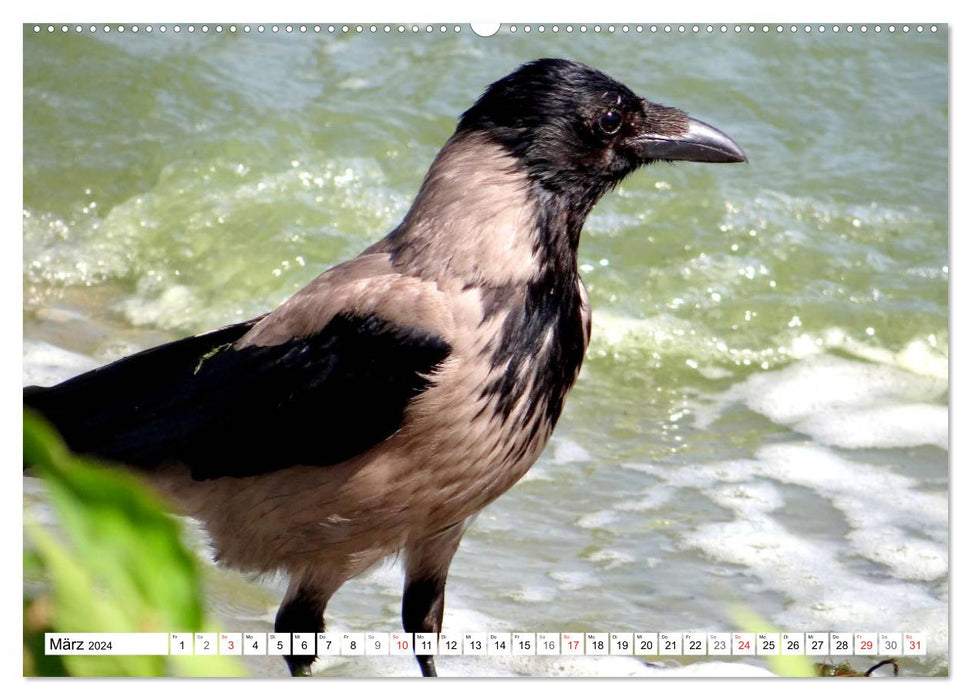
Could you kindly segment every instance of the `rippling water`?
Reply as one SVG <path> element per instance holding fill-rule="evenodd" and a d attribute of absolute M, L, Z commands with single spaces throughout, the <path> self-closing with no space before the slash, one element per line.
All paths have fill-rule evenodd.
<path fill-rule="evenodd" d="M 662 165 L 638 172 L 599 205 L 586 226 L 579 259 L 594 309 L 594 337 L 585 367 L 550 446 L 526 479 L 477 518 L 453 564 L 445 626 L 457 631 L 729 631 L 739 603 L 780 629 L 796 631 L 913 631 L 927 634 L 929 656 L 903 660 L 902 673 L 947 673 L 948 527 L 948 270 L 947 32 L 674 34 L 510 33 L 479 39 L 465 28 L 460 34 L 323 35 L 45 34 L 24 33 L 24 381 L 45 383 L 151 345 L 265 312 L 339 260 L 352 256 L 396 225 L 458 116 L 489 83 L 528 59 L 555 54 L 595 65 L 654 101 L 677 106 L 731 134 L 751 158 L 747 166 Z M 392 564 L 344 587 L 328 610 L 334 630 L 397 629 L 401 580 Z M 230 629 L 270 629 L 280 586 L 214 570 L 212 607 Z M 637 661 L 524 662 L 450 659 L 440 662 L 442 674 L 637 674 L 648 670 Z M 377 663 L 360 659 L 329 667 L 334 674 L 414 674 L 413 662 Z M 279 675 L 282 664 L 270 662 L 255 671 Z"/>

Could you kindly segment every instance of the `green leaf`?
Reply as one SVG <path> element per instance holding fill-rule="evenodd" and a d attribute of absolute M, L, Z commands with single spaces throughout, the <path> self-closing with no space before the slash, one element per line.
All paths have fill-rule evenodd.
<path fill-rule="evenodd" d="M 156 676 L 171 671 L 184 675 L 241 675 L 236 662 L 225 657 L 105 656 L 63 656 L 60 665 L 50 657 L 37 656 L 37 649 L 43 650 L 43 631 L 74 632 L 145 632 L 200 631 L 211 629 L 202 612 L 201 567 L 183 543 L 180 525 L 167 511 L 160 497 L 135 477 L 119 469 L 105 467 L 70 454 L 54 431 L 38 418 L 24 412 L 24 460 L 44 481 L 63 536 L 59 539 L 38 524 L 25 519 L 25 535 L 36 550 L 25 552 L 25 567 L 40 568 L 52 587 L 53 610 L 49 626 L 41 625 L 29 630 L 25 614 L 25 673 L 112 676 Z M 25 600 L 25 610 L 36 601 Z M 34 655 L 28 665 L 27 653 Z"/>
<path fill-rule="evenodd" d="M 780 676 L 789 677 L 814 677 L 819 675 L 812 660 L 808 656 L 780 655 L 768 655 L 762 657 L 770 671 Z M 754 634 L 773 632 L 779 632 L 774 627 L 759 616 L 756 612 L 741 605 L 736 605 L 730 610 L 730 614 L 739 630 Z"/>

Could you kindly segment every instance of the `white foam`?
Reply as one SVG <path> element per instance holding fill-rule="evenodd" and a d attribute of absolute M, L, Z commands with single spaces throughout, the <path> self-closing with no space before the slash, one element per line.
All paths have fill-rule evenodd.
<path fill-rule="evenodd" d="M 536 603 L 548 603 L 554 600 L 557 596 L 557 592 L 556 588 L 545 586 L 524 586 L 519 589 L 502 595 L 517 602 Z"/>
<path fill-rule="evenodd" d="M 593 315 L 592 351 L 602 355 L 607 353 L 620 354 L 629 351 L 655 351 L 670 354 L 708 358 L 712 356 L 710 350 L 706 351 L 699 341 L 699 337 L 707 337 L 712 334 L 701 334 L 696 323 L 668 314 L 661 314 L 645 319 L 634 318 L 618 315 L 607 309 L 599 310 Z"/>
<path fill-rule="evenodd" d="M 700 663 L 683 666 L 646 661 L 638 657 L 629 656 L 579 657 L 546 657 L 542 656 L 528 657 L 512 656 L 493 662 L 513 669 L 520 675 L 548 677 L 678 677 L 685 676 L 708 677 L 769 676 L 774 675 L 766 669 L 743 663 Z"/>
<path fill-rule="evenodd" d="M 735 515 L 732 521 L 704 525 L 682 535 L 681 546 L 700 550 L 716 561 L 740 566 L 760 580 L 762 586 L 782 594 L 793 600 L 772 622 L 793 629 L 911 629 L 926 632 L 931 654 L 947 654 L 947 605 L 945 597 L 925 584 L 946 578 L 948 567 L 947 536 L 948 520 L 947 493 L 923 491 L 919 480 L 891 472 L 887 468 L 850 461 L 822 446 L 787 444 L 762 448 L 752 460 L 736 460 L 674 469 L 647 465 L 627 465 L 662 480 L 668 487 L 697 490 Z M 841 512 L 849 528 L 842 542 L 806 536 L 796 526 L 783 524 L 786 502 L 780 483 L 811 489 Z M 887 576 L 862 573 L 851 562 L 854 555 L 887 567 Z"/>
<path fill-rule="evenodd" d="M 666 357 L 684 357 L 684 363 L 706 379 L 717 380 L 733 376 L 732 367 L 760 366 L 764 369 L 770 369 L 793 360 L 802 360 L 838 351 L 875 364 L 898 369 L 910 374 L 937 380 L 946 385 L 949 371 L 945 328 L 941 332 L 913 338 L 901 350 L 892 350 L 858 340 L 853 331 L 835 326 L 812 332 L 803 332 L 798 316 L 794 317 L 790 327 L 776 335 L 768 347 L 740 347 L 697 319 L 689 320 L 664 312 L 647 318 L 628 317 L 601 308 L 594 315 L 591 355 L 623 356 L 629 354 L 650 354 L 655 359 Z"/>
<path fill-rule="evenodd" d="M 835 410 L 822 415 L 816 415 L 795 422 L 792 427 L 798 431 L 810 435 L 818 442 L 844 448 L 863 448 L 878 447 L 883 448 L 916 446 L 926 444 L 948 449 L 948 407 L 921 403 L 917 404 L 894 404 L 876 407 Z"/>
<path fill-rule="evenodd" d="M 877 365 L 823 354 L 810 356 L 782 370 L 755 374 L 722 395 L 723 403 L 740 399 L 751 409 L 778 423 L 810 436 L 819 443 L 849 448 L 933 445 L 946 449 L 948 442 L 948 409 L 935 403 L 947 389 L 946 381 L 938 378 L 917 375 L 889 365 Z M 701 428 L 713 421 L 716 413 L 700 411 L 698 423 Z"/>
<path fill-rule="evenodd" d="M 604 510 L 585 515 L 579 518 L 576 523 L 577 526 L 586 529 L 598 529 L 606 527 L 617 520 L 617 513 L 610 510 Z"/>
<path fill-rule="evenodd" d="M 394 596 L 400 595 L 405 577 L 400 556 L 391 556 L 383 560 L 372 568 L 362 577 L 363 581 L 373 586 L 383 594 Z"/>
<path fill-rule="evenodd" d="M 616 568 L 636 561 L 636 557 L 630 554 L 620 551 L 604 549 L 600 549 L 592 552 L 584 558 L 592 562 L 601 564 L 603 569 L 608 570 Z"/>
<path fill-rule="evenodd" d="M 700 662 L 679 667 L 658 669 L 652 667 L 650 675 L 681 677 L 707 677 L 714 678 L 737 677 L 770 677 L 775 675 L 767 669 L 744 662 Z"/>
<path fill-rule="evenodd" d="M 134 326 L 159 326 L 167 328 L 177 328 L 183 326 L 188 320 L 196 318 L 202 312 L 204 305 L 195 292 L 186 285 L 176 284 L 168 287 L 156 294 L 143 289 L 144 285 L 140 284 L 139 294 L 129 297 L 118 303 L 118 307 Z"/>
<path fill-rule="evenodd" d="M 948 365 L 947 346 L 938 339 L 937 334 L 914 338 L 901 350 L 895 351 L 861 342 L 843 328 L 830 327 L 814 333 L 799 333 L 794 335 L 792 330 L 777 337 L 780 355 L 795 359 L 803 359 L 836 350 L 873 363 L 898 368 L 917 375 L 943 380 L 948 378 Z M 791 328 L 800 328 L 797 315 L 791 323 Z"/>
<path fill-rule="evenodd" d="M 559 465 L 580 462 L 589 462 L 592 458 L 589 452 L 581 445 L 569 439 L 554 437 L 552 441 L 552 463 Z"/>
<path fill-rule="evenodd" d="M 846 537 L 860 555 L 889 567 L 898 578 L 910 580 L 934 580 L 946 575 L 948 566 L 947 541 L 948 513 L 947 493 L 942 492 L 930 493 L 919 490 L 920 483 L 914 479 L 890 472 L 886 468 L 850 462 L 823 448 L 787 445 L 765 447 L 758 453 L 760 473 L 778 480 L 814 489 L 818 495 L 829 498 L 835 507 L 842 511 L 852 529 Z M 925 533 L 929 540 L 906 534 L 904 530 Z"/>
<path fill-rule="evenodd" d="M 785 504 L 776 487 L 767 482 L 750 482 L 741 484 L 735 483 L 728 483 L 705 491 L 706 495 L 718 504 L 725 508 L 750 518 L 757 518 L 762 514 L 783 508 Z"/>
<path fill-rule="evenodd" d="M 437 657 L 436 662 L 439 676 L 466 677 L 519 676 L 552 677 L 592 677 L 611 678 L 634 677 L 764 677 L 774 675 L 766 669 L 749 663 L 703 662 L 688 664 L 684 666 L 647 660 L 632 656 L 577 657 L 509 656 L 505 657 Z"/>
<path fill-rule="evenodd" d="M 600 580 L 589 572 L 583 571 L 553 571 L 548 574 L 550 578 L 560 583 L 559 589 L 563 591 L 574 591 L 590 587 L 597 587 L 602 585 Z"/>
<path fill-rule="evenodd" d="M 580 444 L 571 440 L 554 436 L 540 460 L 527 472 L 522 481 L 527 482 L 536 481 L 555 482 L 561 478 L 560 466 L 588 462 L 594 459 L 589 452 Z"/>
<path fill-rule="evenodd" d="M 741 384 L 739 390 L 749 407 L 777 422 L 790 423 L 836 408 L 867 406 L 886 401 L 898 401 L 904 398 L 915 399 L 930 399 L 940 394 L 946 387 L 940 382 L 911 376 L 893 367 L 869 364 L 827 355 L 810 357 L 780 371 L 754 375 Z"/>
<path fill-rule="evenodd" d="M 34 384 L 44 386 L 55 384 L 97 367 L 99 363 L 90 357 L 72 352 L 43 341 L 25 340 L 23 344 L 23 368 L 22 377 L 24 385 Z"/>
<path fill-rule="evenodd" d="M 628 511 L 643 512 L 657 510 L 666 504 L 676 493 L 676 489 L 663 485 L 657 485 L 649 488 L 644 491 L 637 500 L 630 500 L 621 502 L 616 505 L 617 510 Z M 629 467 L 632 465 L 623 465 Z M 637 468 L 635 464 L 633 468 Z"/>

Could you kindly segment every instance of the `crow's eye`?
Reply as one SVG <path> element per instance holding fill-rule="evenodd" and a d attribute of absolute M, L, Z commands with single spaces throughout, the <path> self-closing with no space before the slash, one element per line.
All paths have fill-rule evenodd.
<path fill-rule="evenodd" d="M 612 135 L 618 131 L 622 123 L 622 115 L 619 110 L 611 109 L 602 114 L 599 119 L 599 126 L 604 133 Z"/>

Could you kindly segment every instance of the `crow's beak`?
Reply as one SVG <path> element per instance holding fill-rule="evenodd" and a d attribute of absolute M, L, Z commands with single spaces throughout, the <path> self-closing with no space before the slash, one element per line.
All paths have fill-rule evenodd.
<path fill-rule="evenodd" d="M 678 135 L 649 133 L 639 135 L 631 139 L 629 143 L 643 160 L 680 160 L 700 162 L 719 163 L 748 162 L 746 155 L 734 141 L 721 131 L 699 120 L 687 118 L 687 130 Z"/>

